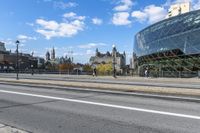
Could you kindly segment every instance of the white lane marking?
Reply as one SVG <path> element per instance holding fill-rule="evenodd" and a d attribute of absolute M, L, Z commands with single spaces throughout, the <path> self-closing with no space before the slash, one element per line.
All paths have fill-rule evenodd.
<path fill-rule="evenodd" d="M 180 117 L 185 118 L 195 119 L 200 120 L 200 116 L 191 115 L 175 113 L 168 112 L 155 110 L 139 108 L 134 107 L 122 106 L 118 105 L 110 104 L 95 102 L 81 100 L 65 98 L 56 97 L 50 96 L 42 95 L 27 93 L 18 92 L 12 91 L 0 90 L 1 93 L 16 94 L 18 95 L 29 96 L 42 98 L 51 99 L 65 101 L 71 102 L 82 103 L 86 104 L 102 106 L 107 107 L 122 109 L 135 111 L 151 113 L 156 114 L 158 114 L 172 116 Z"/>

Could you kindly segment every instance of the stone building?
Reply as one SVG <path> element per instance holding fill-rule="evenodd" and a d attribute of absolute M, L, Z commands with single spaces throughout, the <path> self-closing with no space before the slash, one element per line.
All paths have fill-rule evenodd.
<path fill-rule="evenodd" d="M 6 52 L 5 44 L 1 42 L 0 43 L 0 51 Z"/>
<path fill-rule="evenodd" d="M 55 60 L 56 56 L 55 58 L 55 51 L 54 46 L 51 52 L 51 60 Z"/>
<path fill-rule="evenodd" d="M 105 64 L 110 63 L 115 64 L 115 65 L 117 72 L 121 73 L 125 73 L 124 72 L 126 68 L 126 55 L 125 51 L 123 54 L 120 54 L 117 50 L 115 46 L 113 46 L 112 52 L 107 51 L 106 53 L 102 53 L 97 50 L 99 49 L 96 49 L 96 52 L 94 57 L 93 55 L 90 59 L 90 64 L 92 65 Z"/>
<path fill-rule="evenodd" d="M 46 61 L 49 61 L 50 59 L 50 54 L 48 50 L 46 53 Z"/>
<path fill-rule="evenodd" d="M 133 51 L 132 58 L 130 60 L 130 69 L 131 69 L 135 70 L 137 66 L 137 58 L 135 53 Z"/>
<path fill-rule="evenodd" d="M 17 59 L 17 53 L 11 53 L 11 51 L 6 51 L 5 44 L 1 42 L 0 43 L 0 71 L 9 70 L 14 70 L 16 69 Z M 29 54 L 22 53 L 18 53 L 18 57 L 19 69 L 23 70 L 27 70 L 31 68 L 32 65 L 34 67 L 32 68 L 37 68 L 37 58 L 36 58 Z"/>
<path fill-rule="evenodd" d="M 49 51 L 47 51 L 45 57 L 46 55 L 46 61 L 55 61 L 56 59 L 56 55 L 54 47 L 53 47 L 51 51 L 51 55 Z"/>
<path fill-rule="evenodd" d="M 64 56 L 60 57 L 56 57 L 56 52 L 54 48 L 54 46 L 51 51 L 51 55 L 49 51 L 47 51 L 45 57 L 46 55 L 46 59 L 45 64 L 47 69 L 53 66 L 53 67 L 58 65 L 61 64 L 72 64 L 72 59 L 71 58 L 67 56 L 63 57 Z"/>

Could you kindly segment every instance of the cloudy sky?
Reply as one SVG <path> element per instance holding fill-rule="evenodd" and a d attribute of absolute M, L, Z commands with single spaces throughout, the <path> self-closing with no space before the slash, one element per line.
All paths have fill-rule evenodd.
<path fill-rule="evenodd" d="M 34 51 L 34 55 L 44 57 L 47 50 L 55 46 L 57 57 L 68 55 L 74 57 L 74 61 L 77 62 L 85 63 L 89 61 L 89 57 L 94 54 L 95 49 L 98 48 L 101 52 L 111 51 L 113 43 L 120 52 L 126 51 L 128 59 L 133 51 L 134 37 L 135 34 L 147 26 L 164 19 L 167 13 L 167 10 L 171 4 L 190 1 L 192 5 L 192 10 L 197 10 L 200 6 L 200 0 L 0 0 L 0 41 L 5 42 L 7 50 L 15 51 L 15 41 L 20 39 L 20 51 L 27 53 Z"/>

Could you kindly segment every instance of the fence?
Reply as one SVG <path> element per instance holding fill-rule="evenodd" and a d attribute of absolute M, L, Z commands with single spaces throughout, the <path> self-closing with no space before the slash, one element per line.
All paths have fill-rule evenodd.
<path fill-rule="evenodd" d="M 154 71 L 150 71 L 149 74 L 150 77 L 167 77 L 182 78 L 189 78 L 196 77 L 200 76 L 198 75 L 198 71 L 190 71 L 192 72 L 186 71 L 157 71 L 159 72 Z M 141 75 L 141 76 L 145 76 L 143 75 L 145 74 Z"/>
<path fill-rule="evenodd" d="M 190 72 L 186 71 L 149 71 L 149 77 L 167 77 L 182 78 L 186 78 L 199 77 L 200 79 L 200 71 L 192 71 Z M 38 69 L 30 70 L 32 69 L 26 70 L 21 69 L 20 71 L 19 69 L 19 73 L 28 73 L 32 74 L 33 71 L 35 75 L 36 74 L 55 74 L 72 75 L 91 75 L 94 73 L 91 71 L 87 71 L 73 70 L 61 71 L 57 70 L 56 72 L 54 69 L 54 71 L 39 69 Z M 120 74 L 122 73 L 117 73 L 117 76 L 138 76 L 145 77 L 144 72 L 140 72 L 140 74 L 139 74 L 135 72 L 129 72 L 131 73 Z M 113 72 L 98 73 L 97 71 L 97 75 L 100 76 L 112 76 L 113 74 Z M 0 68 L 0 73 L 16 73 L 16 71 L 14 70 L 1 70 Z"/>

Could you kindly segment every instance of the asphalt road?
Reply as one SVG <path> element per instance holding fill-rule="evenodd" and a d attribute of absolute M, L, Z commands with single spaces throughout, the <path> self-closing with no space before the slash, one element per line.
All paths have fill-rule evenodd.
<path fill-rule="evenodd" d="M 48 89 L 18 86 L 4 85 L 0 85 L 0 123 L 13 126 L 28 131 L 38 133 L 199 133 L 200 129 L 200 106 L 199 102 L 178 101 L 135 96 L 117 95 L 102 93 L 83 91 L 65 91 L 53 89 Z"/>
<path fill-rule="evenodd" d="M 33 76 L 29 74 L 19 74 L 19 78 L 24 79 L 38 79 L 45 80 L 62 81 L 66 81 L 81 82 L 98 83 L 114 84 L 131 85 L 144 86 L 161 87 L 166 87 L 171 88 L 169 87 L 176 88 L 187 88 L 196 89 L 200 89 L 200 82 L 173 82 L 159 81 L 159 82 L 155 80 L 145 80 L 131 81 L 111 79 L 106 79 L 90 78 L 81 78 L 77 76 L 63 76 L 56 75 L 58 76 L 54 76 L 47 74 L 36 74 Z M 2 78 L 16 78 L 16 74 L 14 73 L 1 73 L 0 76 Z"/>

